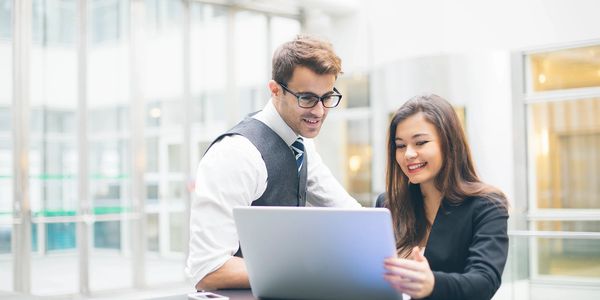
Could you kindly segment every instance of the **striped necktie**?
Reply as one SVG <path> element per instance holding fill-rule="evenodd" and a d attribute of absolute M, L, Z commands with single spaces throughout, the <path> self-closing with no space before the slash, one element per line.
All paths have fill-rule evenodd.
<path fill-rule="evenodd" d="M 302 167 L 304 158 L 304 152 L 305 150 L 302 137 L 298 137 L 291 146 L 295 156 L 297 166 L 297 170 L 299 174 Z"/>

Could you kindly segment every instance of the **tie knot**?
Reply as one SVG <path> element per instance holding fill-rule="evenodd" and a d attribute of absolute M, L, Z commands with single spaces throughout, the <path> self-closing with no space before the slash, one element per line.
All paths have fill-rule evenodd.
<path fill-rule="evenodd" d="M 303 138 L 302 137 L 298 137 L 294 142 L 292 145 L 292 149 L 297 153 L 305 151 L 304 150 Z"/>
<path fill-rule="evenodd" d="M 301 169 L 303 164 L 304 158 L 304 152 L 305 150 L 302 137 L 298 137 L 291 146 L 295 156 L 297 166 L 297 170 L 299 173 Z"/>

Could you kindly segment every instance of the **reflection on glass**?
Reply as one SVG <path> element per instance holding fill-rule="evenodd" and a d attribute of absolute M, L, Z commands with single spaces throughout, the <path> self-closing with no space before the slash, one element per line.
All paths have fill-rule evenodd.
<path fill-rule="evenodd" d="M 142 93 L 146 99 L 171 99 L 174 97 L 181 97 L 183 89 L 183 80 L 182 39 L 183 35 L 182 30 L 182 1 L 160 0 L 145 0 L 145 18 L 144 35 L 145 39 L 143 42 L 144 48 L 139 50 L 144 59 L 141 65 L 141 71 Z"/>
<path fill-rule="evenodd" d="M 517 300 L 538 299 L 560 299 L 566 297 L 581 299 L 596 299 L 598 293 L 597 288 L 600 277 L 600 254 L 593 251 L 599 247 L 598 240 L 593 239 L 549 238 L 522 236 L 510 236 L 509 255 L 503 274 L 502 284 L 494 299 L 513 299 Z M 530 251 L 538 248 L 539 255 L 529 258 Z M 538 267 L 529 271 L 530 265 Z"/>
<path fill-rule="evenodd" d="M 46 248 L 48 250 L 58 250 L 71 249 L 75 248 L 76 244 L 75 229 L 75 223 L 50 223 L 45 225 L 46 236 L 47 241 Z"/>
<path fill-rule="evenodd" d="M 347 123 L 348 132 L 347 130 L 346 167 L 347 180 L 345 183 L 349 193 L 365 206 L 370 206 L 372 198 L 371 193 L 371 180 L 372 176 L 371 171 L 372 156 L 370 136 L 370 122 L 368 118 L 363 120 L 349 120 Z"/>
<path fill-rule="evenodd" d="M 88 158 L 89 200 L 92 206 L 91 213 L 109 218 L 115 218 L 131 211 L 131 125 L 131 108 L 129 35 L 129 1 L 110 0 L 88 1 L 88 23 L 87 92 Z M 88 231 L 93 234 L 89 237 L 91 246 L 90 265 L 90 290 L 96 290 L 131 287 L 132 264 L 124 253 L 129 252 L 129 228 L 126 221 L 95 221 Z M 111 274 L 111 280 L 106 280 L 106 274 Z"/>
<path fill-rule="evenodd" d="M 123 138 L 116 138 L 113 132 L 113 138 L 93 138 L 90 142 L 89 161 L 90 177 L 90 190 L 94 212 L 98 214 L 109 213 L 117 213 L 121 211 L 126 211 L 131 205 L 129 193 L 128 193 L 131 180 L 130 175 L 130 164 L 129 141 Z"/>
<path fill-rule="evenodd" d="M 337 80 L 336 85 L 341 92 L 343 96 L 342 101 L 340 104 L 341 107 L 349 108 L 358 107 L 368 107 L 370 98 L 369 93 L 369 79 L 367 74 L 356 73 L 352 75 L 344 76 Z"/>
<path fill-rule="evenodd" d="M 247 11 L 236 12 L 234 19 L 235 24 L 234 37 L 234 43 L 236 46 L 234 50 L 235 70 L 234 78 L 236 79 L 238 100 L 237 105 L 237 117 L 238 119 L 248 114 L 261 109 L 268 99 L 269 95 L 268 90 L 265 86 L 270 76 L 269 72 L 270 66 L 270 59 L 272 55 L 268 50 L 267 39 L 267 24 L 266 15 Z M 235 110 L 229 112 L 236 114 Z"/>
<path fill-rule="evenodd" d="M 545 231 L 565 231 L 588 232 L 600 232 L 600 221 L 534 221 L 536 230 Z"/>
<path fill-rule="evenodd" d="M 99 249 L 121 249 L 121 221 L 108 221 L 106 222 L 98 222 L 94 223 L 93 232 L 94 230 L 94 248 Z"/>
<path fill-rule="evenodd" d="M 12 38 L 12 10 L 13 0 L 0 0 L 0 41 L 9 40 Z"/>
<path fill-rule="evenodd" d="M 12 176 L 13 172 L 12 137 L 12 120 L 11 113 L 13 80 L 12 79 L 12 46 L 12 8 L 13 0 L 0 0 L 0 256 L 11 255 L 12 241 L 11 242 L 12 228 L 11 224 L 13 208 L 13 185 Z M 7 262 L 0 262 L 0 278 L 5 278 L 8 280 L 0 280 L 0 291 L 9 291 L 13 289 L 11 277 L 12 279 L 12 259 Z"/>
<path fill-rule="evenodd" d="M 12 252 L 11 251 L 11 236 L 12 226 L 10 225 L 6 225 L 2 224 L 1 226 L 0 224 L 0 254 L 4 254 Z"/>
<path fill-rule="evenodd" d="M 114 0 L 104 0 L 100 1 L 94 1 L 90 2 L 90 12 L 88 16 L 91 29 L 89 32 L 91 43 L 94 46 L 104 43 L 112 43 L 117 41 L 124 36 L 124 28 L 126 24 L 122 19 L 121 13 L 126 11 L 128 7 L 128 3 L 126 1 Z"/>
<path fill-rule="evenodd" d="M 144 47 L 145 57 L 143 65 L 143 80 L 142 93 L 145 100 L 145 127 L 144 131 L 147 151 L 145 177 L 146 191 L 145 210 L 147 214 L 145 230 L 148 255 L 145 258 L 147 274 L 146 279 L 148 283 L 157 284 L 176 281 L 182 277 L 181 272 L 164 272 L 165 268 L 170 268 L 173 264 L 167 257 L 171 255 L 182 255 L 182 249 L 170 247 L 171 236 L 169 214 L 164 210 L 181 212 L 185 209 L 183 205 L 173 206 L 174 203 L 183 203 L 183 193 L 172 193 L 173 190 L 181 191 L 183 174 L 182 156 L 184 111 L 183 86 L 184 79 L 183 35 L 184 31 L 183 16 L 183 1 L 161 0 L 146 0 L 145 5 L 145 36 Z M 214 49 L 225 36 L 216 37 L 216 46 L 211 39 L 196 39 L 195 25 L 191 25 L 191 56 L 196 56 L 194 45 L 209 53 L 223 49 Z M 204 80 L 216 75 L 205 69 L 197 69 L 192 57 L 191 76 L 201 76 L 192 78 L 192 96 L 198 83 L 194 80 Z M 195 12 L 202 16 L 218 16 L 218 11 L 207 12 L 201 10 L 207 7 L 202 4 L 191 2 L 192 23 L 196 25 Z M 225 52 L 215 52 L 217 58 Z M 201 57 L 205 60 L 214 59 L 211 57 Z M 222 79 L 217 76 L 214 83 Z M 222 69 L 224 65 L 215 65 Z"/>
<path fill-rule="evenodd" d="M 538 271 L 540 275 L 558 275 L 567 276 L 590 277 L 600 280 L 600 252 L 597 250 L 600 249 L 600 240 L 557 239 L 538 238 Z"/>
<path fill-rule="evenodd" d="M 146 203 L 150 204 L 153 203 L 157 203 L 159 198 L 159 191 L 158 184 L 154 183 L 147 183 L 146 188 Z"/>
<path fill-rule="evenodd" d="M 228 78 L 227 67 L 229 63 L 227 59 L 227 49 L 228 16 L 229 10 L 222 6 L 193 2 L 191 6 L 191 65 L 190 70 L 191 74 L 192 108 L 191 117 L 193 123 L 210 125 L 221 124 L 224 131 L 227 113 L 226 108 L 226 87 Z"/>
<path fill-rule="evenodd" d="M 170 144 L 167 149 L 168 153 L 168 171 L 171 172 L 182 172 L 181 157 L 181 144 Z"/>
<path fill-rule="evenodd" d="M 35 45 L 62 46 L 66 45 L 73 46 L 76 42 L 76 8 L 75 1 L 65 0 L 32 0 L 32 30 L 33 42 Z"/>
<path fill-rule="evenodd" d="M 169 227 L 170 237 L 170 251 L 177 252 L 183 252 L 185 247 L 184 238 L 184 234 L 183 236 L 184 229 L 183 227 L 185 223 L 184 220 L 185 214 L 182 212 L 175 212 L 170 214 L 170 223 Z"/>
<path fill-rule="evenodd" d="M 529 55 L 530 70 L 531 74 L 528 85 L 534 92 L 588 87 L 600 87 L 600 45 L 594 46 L 566 49 L 548 52 L 537 53 Z"/>
<path fill-rule="evenodd" d="M 0 293 L 6 291 L 12 291 L 13 289 L 12 279 L 13 259 L 4 259 L 0 261 L 0 278 L 4 279 L 0 281 Z M 11 241 L 12 225 L 6 224 L 0 224 L 0 257 L 8 256 L 12 256 L 11 251 Z"/>
<path fill-rule="evenodd" d="M 269 54 L 272 55 L 276 48 L 285 42 L 289 41 L 295 38 L 301 31 L 301 25 L 299 20 L 295 19 L 280 17 L 274 17 L 276 16 L 270 18 L 270 29 L 271 33 L 270 42 L 271 42 Z"/>
<path fill-rule="evenodd" d="M 228 12 L 227 8 L 216 5 L 205 4 L 201 3 L 192 3 L 191 10 L 191 74 L 192 94 L 197 95 L 206 91 L 225 90 L 227 78 L 227 48 Z"/>
<path fill-rule="evenodd" d="M 531 104 L 529 110 L 531 121 L 529 152 L 533 154 L 532 169 L 535 173 L 535 189 L 537 196 L 536 202 L 538 208 L 600 208 L 600 154 L 600 98 L 571 101 L 567 101 Z"/>
<path fill-rule="evenodd" d="M 78 90 L 77 21 L 77 0 L 33 0 L 32 5 L 32 39 L 30 61 L 30 90 L 29 115 L 29 189 L 33 221 L 32 228 L 32 251 L 42 254 L 41 258 L 31 260 L 32 291 L 41 295 L 55 293 L 77 293 L 76 223 L 70 221 L 56 221 L 56 217 L 71 217 L 76 215 L 78 206 L 77 183 L 78 174 L 77 121 Z M 55 281 L 57 263 L 61 266 L 61 278 L 69 283 L 57 285 Z M 59 257 L 45 254 L 55 252 L 63 254 Z"/>
<path fill-rule="evenodd" d="M 322 158 L 324 163 L 328 166 L 334 176 L 351 195 L 364 206 L 372 206 L 374 199 L 377 195 L 371 195 L 371 182 L 372 176 L 371 172 L 372 156 L 370 142 L 370 121 L 367 116 L 363 119 L 358 119 L 344 120 L 328 118 L 325 122 L 319 134 L 315 140 L 317 150 Z"/>
<path fill-rule="evenodd" d="M 75 42 L 75 1 L 32 1 L 33 25 L 32 29 L 33 39 L 31 58 L 31 88 L 29 165 L 31 204 L 33 216 L 73 216 L 77 205 L 77 165 L 76 128 L 75 124 L 77 103 L 77 55 Z M 56 223 L 43 225 L 45 239 L 37 241 L 43 242 L 38 247 L 49 251 L 54 250 L 74 249 L 74 223 Z"/>
<path fill-rule="evenodd" d="M 158 252 L 159 250 L 159 230 L 158 221 L 159 217 L 157 213 L 147 213 L 145 230 L 147 239 L 147 251 Z"/>

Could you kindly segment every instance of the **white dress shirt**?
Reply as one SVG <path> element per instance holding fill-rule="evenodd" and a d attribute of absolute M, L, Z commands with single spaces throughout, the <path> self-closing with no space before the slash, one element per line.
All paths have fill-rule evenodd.
<path fill-rule="evenodd" d="M 234 222 L 232 208 L 238 206 L 251 206 L 252 202 L 260 198 L 266 189 L 268 179 L 266 166 L 257 148 L 246 138 L 240 135 L 231 135 L 212 145 L 200 162 L 197 171 L 195 193 L 191 206 L 189 253 L 185 270 L 186 274 L 194 285 L 208 274 L 218 269 L 238 251 L 239 241 Z M 304 142 L 308 160 L 306 205 L 315 206 L 360 207 L 357 201 L 348 194 L 323 163 L 311 139 L 305 139 Z M 281 117 L 270 100 L 262 111 L 252 117 L 264 123 L 275 132 L 290 146 L 298 137 Z"/>

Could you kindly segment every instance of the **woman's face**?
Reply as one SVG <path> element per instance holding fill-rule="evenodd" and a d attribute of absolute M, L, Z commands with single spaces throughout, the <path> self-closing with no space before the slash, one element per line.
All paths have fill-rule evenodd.
<path fill-rule="evenodd" d="M 396 155 L 396 160 L 404 174 L 408 177 L 411 183 L 424 185 L 433 184 L 435 179 L 441 168 L 443 161 L 441 147 L 441 142 L 437 131 L 433 124 L 427 121 L 422 113 L 418 113 L 409 117 L 397 125 L 395 135 Z"/>

